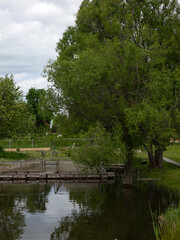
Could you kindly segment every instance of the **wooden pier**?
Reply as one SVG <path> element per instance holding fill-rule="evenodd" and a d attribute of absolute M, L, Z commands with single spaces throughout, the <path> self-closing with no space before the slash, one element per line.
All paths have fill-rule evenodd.
<path fill-rule="evenodd" d="M 100 181 L 113 180 L 115 177 L 115 173 L 111 173 L 99 174 L 69 174 L 63 173 L 59 174 L 51 173 L 29 173 L 31 172 L 24 173 L 20 173 L 22 174 L 16 172 L 15 170 L 14 174 L 12 170 L 10 174 L 10 172 L 5 174 L 0 174 L 0 182 L 4 182 L 11 181 L 9 182 L 18 181 L 22 181 L 22 180 L 26 182 L 31 181 L 43 181 L 47 182 L 50 180 L 60 181 L 63 180 L 82 181 L 93 182 L 97 180 Z"/>

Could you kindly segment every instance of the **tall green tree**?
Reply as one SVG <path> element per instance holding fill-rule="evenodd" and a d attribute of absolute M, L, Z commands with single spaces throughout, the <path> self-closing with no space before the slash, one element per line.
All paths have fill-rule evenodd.
<path fill-rule="evenodd" d="M 29 113 L 25 102 L 23 101 L 23 97 L 22 92 L 21 92 L 19 87 L 16 87 L 13 77 L 13 75 L 10 76 L 6 75 L 5 77 L 0 78 L 0 136 L 1 138 L 10 137 L 19 137 L 24 135 L 28 135 L 29 133 L 33 133 L 34 129 L 34 120 L 33 116 Z"/>
<path fill-rule="evenodd" d="M 152 167 L 162 167 L 162 155 L 163 149 L 168 142 L 173 132 L 172 122 L 178 122 L 179 90 L 179 29 L 180 25 L 179 12 L 179 6 L 177 0 L 144 0 L 140 1 L 134 0 L 130 1 L 116 0 L 84 0 L 81 5 L 77 15 L 75 27 L 69 27 L 59 41 L 56 48 L 58 55 L 57 59 L 46 67 L 46 71 L 49 81 L 52 82 L 55 89 L 60 100 L 59 108 L 65 108 L 70 112 L 74 113 L 89 121 L 100 122 L 108 131 L 113 132 L 115 128 L 121 126 L 120 132 L 125 148 L 127 166 L 130 166 L 133 156 L 133 150 L 143 144 L 147 144 L 150 148 L 154 144 L 156 155 L 156 164 L 151 163 Z M 165 117 L 167 122 L 162 129 L 161 127 Z"/>
<path fill-rule="evenodd" d="M 49 129 L 50 122 L 52 119 L 53 114 L 51 108 L 48 104 L 49 104 L 48 95 L 47 91 L 44 89 L 42 89 L 30 88 L 26 96 L 27 104 L 29 112 L 35 116 L 36 122 L 36 130 L 37 132 L 41 132 L 45 130 Z"/>

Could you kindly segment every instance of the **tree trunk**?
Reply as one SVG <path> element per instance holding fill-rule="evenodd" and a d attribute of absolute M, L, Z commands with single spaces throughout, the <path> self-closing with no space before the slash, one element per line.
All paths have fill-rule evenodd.
<path fill-rule="evenodd" d="M 125 187 L 132 187 L 132 181 L 133 183 L 132 174 L 132 167 L 133 153 L 132 148 L 130 143 L 129 145 L 130 141 L 127 141 L 126 144 L 126 152 L 125 156 L 126 158 L 125 167 L 122 177 L 122 186 Z M 127 137 L 126 140 L 128 139 L 129 140 Z"/>
<path fill-rule="evenodd" d="M 149 159 L 150 167 L 150 168 L 155 169 L 153 168 L 157 168 L 157 167 L 154 155 L 153 156 L 153 152 L 152 145 L 147 149 Z"/>
<path fill-rule="evenodd" d="M 155 152 L 155 156 L 156 166 L 160 169 L 162 169 L 163 165 L 163 149 L 162 148 L 158 148 Z"/>
<path fill-rule="evenodd" d="M 133 144 L 131 135 L 129 134 L 129 130 L 125 125 L 123 128 L 123 139 L 125 146 L 125 157 L 126 159 L 125 166 L 128 171 L 131 171 L 132 166 L 133 154 Z"/>

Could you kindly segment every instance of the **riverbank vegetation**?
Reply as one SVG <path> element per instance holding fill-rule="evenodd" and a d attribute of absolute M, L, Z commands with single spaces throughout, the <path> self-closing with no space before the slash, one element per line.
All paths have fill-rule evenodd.
<path fill-rule="evenodd" d="M 142 165 L 139 163 L 146 162 L 147 162 L 147 156 L 145 152 L 137 152 L 136 154 L 137 158 L 135 162 L 135 167 L 137 167 L 141 169 L 146 172 L 142 172 L 140 177 L 142 177 L 156 179 L 155 184 L 172 190 L 179 193 L 180 195 L 180 169 L 176 166 L 173 165 L 169 163 L 164 162 L 163 167 L 164 168 L 160 170 L 158 169 L 152 169 L 148 172 L 149 167 L 147 163 Z M 153 215 L 154 226 L 154 230 L 156 237 L 157 240 L 178 240 L 180 235 L 180 202 L 178 206 L 172 206 L 166 210 L 163 214 L 159 215 L 152 213 Z M 172 145 L 168 147 L 164 154 L 167 157 L 171 159 L 175 160 L 179 162 L 180 160 L 180 156 L 178 153 L 180 149 L 180 144 L 172 144 Z"/>
<path fill-rule="evenodd" d="M 169 207 L 164 214 L 160 215 L 157 219 L 158 225 L 157 223 L 155 224 L 154 222 L 154 230 L 156 237 L 157 240 L 178 240 L 180 235 L 180 203 L 178 207 Z"/>

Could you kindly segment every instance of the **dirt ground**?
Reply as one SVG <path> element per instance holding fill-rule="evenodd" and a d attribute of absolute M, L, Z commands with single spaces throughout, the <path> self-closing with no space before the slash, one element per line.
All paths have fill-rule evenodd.
<path fill-rule="evenodd" d="M 19 150 L 23 152 L 26 151 L 50 151 L 50 148 L 19 148 Z M 16 152 L 17 150 L 17 148 L 12 148 L 10 149 L 4 149 L 4 151 L 11 152 Z"/>

